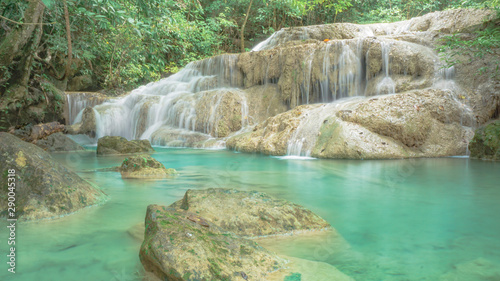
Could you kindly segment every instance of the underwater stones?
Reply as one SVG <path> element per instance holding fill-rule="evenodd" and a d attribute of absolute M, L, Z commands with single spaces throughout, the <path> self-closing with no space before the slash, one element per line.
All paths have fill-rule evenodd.
<path fill-rule="evenodd" d="M 20 220 L 33 220 L 54 218 L 72 213 L 85 207 L 101 203 L 106 200 L 106 195 L 97 187 L 82 179 L 78 175 L 57 162 L 47 152 L 33 144 L 27 143 L 10 134 L 0 132 L 0 166 L 3 182 L 7 183 L 8 169 L 15 169 L 16 189 L 16 214 Z M 0 195 L 0 216 L 7 217 L 7 185 L 6 183 Z"/>
<path fill-rule="evenodd" d="M 470 156 L 472 158 L 476 158 L 486 160 L 500 160 L 500 120 L 496 120 L 487 124 L 476 129 L 474 136 L 472 140 L 469 144 Z"/>
<path fill-rule="evenodd" d="M 47 137 L 43 139 L 38 140 L 35 144 L 43 149 L 51 152 L 64 151 L 75 151 L 86 150 L 82 146 L 77 143 L 67 136 L 60 132 L 52 134 Z"/>
<path fill-rule="evenodd" d="M 97 150 L 97 155 L 118 154 L 129 154 L 133 153 L 154 152 L 154 150 L 151 146 L 149 140 L 136 140 L 128 141 L 126 138 L 117 136 L 106 136 L 98 139 Z"/>
<path fill-rule="evenodd" d="M 483 258 L 476 258 L 476 259 L 466 262 L 454 265 L 454 269 L 440 276 L 439 281 L 465 281 L 474 280 L 481 281 L 496 280 L 500 280 L 500 270 L 499 264 L 493 262 L 487 259 Z"/>
<path fill-rule="evenodd" d="M 195 190 L 188 190 L 184 198 L 169 206 L 178 209 L 187 209 L 187 211 L 195 213 L 206 220 L 209 221 L 225 230 L 247 238 L 253 238 L 261 236 L 283 235 L 308 231 L 314 231 L 327 229 L 331 228 L 330 224 L 320 217 L 309 210 L 301 206 L 282 199 L 276 199 L 264 193 L 255 191 L 240 191 L 233 189 L 226 189 L 219 188 L 215 189 Z"/>
<path fill-rule="evenodd" d="M 211 221 L 205 220 L 203 225 L 189 219 L 195 217 L 203 217 L 190 211 L 155 205 L 149 205 L 147 209 L 145 237 L 140 250 L 140 259 L 146 271 L 152 273 L 162 280 L 243 280 L 241 276 L 246 276 L 248 280 L 265 280 L 268 274 L 283 267 L 285 260 L 261 247 L 255 242 L 225 231 Z"/>
<path fill-rule="evenodd" d="M 147 179 L 162 178 L 173 174 L 177 174 L 176 170 L 172 168 L 166 169 L 164 165 L 155 159 L 145 153 L 140 155 L 134 156 L 124 159 L 124 160 L 118 170 L 119 170 L 123 178 L 149 178 Z"/>

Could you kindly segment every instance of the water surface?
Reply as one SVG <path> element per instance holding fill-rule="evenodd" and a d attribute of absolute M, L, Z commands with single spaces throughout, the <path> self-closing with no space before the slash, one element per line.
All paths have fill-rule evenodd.
<path fill-rule="evenodd" d="M 500 163 L 454 158 L 366 161 L 346 160 L 290 159 L 223 151 L 157 148 L 153 156 L 169 168 L 174 168 L 181 172 L 179 176 L 162 180 L 122 180 L 119 173 L 94 170 L 119 165 L 125 156 L 96 157 L 94 152 L 53 154 L 56 159 L 79 173 L 82 177 L 99 185 L 110 197 L 107 203 L 57 220 L 17 224 L 17 273 L 13 275 L 7 272 L 6 257 L 2 258 L 1 280 L 140 280 L 141 267 L 138 256 L 140 242 L 127 232 L 143 221 L 148 203 L 167 205 L 182 198 L 185 190 L 212 187 L 229 187 L 241 190 L 257 190 L 304 205 L 329 221 L 345 239 L 348 247 L 337 247 L 336 241 L 323 237 L 275 243 L 273 249 L 286 255 L 328 263 L 357 280 L 450 280 L 457 267 L 471 271 L 481 271 L 485 280 L 498 280 L 500 274 L 500 222 Z M 0 251 L 7 252 L 7 234 L 6 223 L 2 221 Z M 481 266 L 459 266 L 473 261 Z"/>

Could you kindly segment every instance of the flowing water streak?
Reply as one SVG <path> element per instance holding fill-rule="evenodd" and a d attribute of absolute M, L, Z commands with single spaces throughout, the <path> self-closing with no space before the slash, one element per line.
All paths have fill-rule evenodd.
<path fill-rule="evenodd" d="M 287 144 L 287 156 L 293 156 L 310 157 L 315 144 L 320 134 L 320 130 L 326 119 L 332 116 L 333 113 L 348 108 L 357 103 L 364 98 L 360 97 L 355 97 L 351 98 L 347 98 L 330 103 L 324 104 L 308 109 L 303 109 L 299 125 L 293 133 Z"/>
<path fill-rule="evenodd" d="M 395 84 L 393 80 L 390 75 L 390 57 L 391 43 L 382 41 L 381 43 L 382 61 L 382 71 L 384 74 L 384 76 L 377 86 L 377 94 L 381 95 L 382 94 L 394 94 L 395 92 Z"/>
<path fill-rule="evenodd" d="M 108 100 L 108 98 L 101 97 L 99 94 L 89 93 L 66 93 L 66 98 L 68 110 L 68 116 L 67 125 L 72 125 L 82 120 L 77 118 L 81 118 L 82 111 L 87 107 L 93 107 L 104 102 Z"/>

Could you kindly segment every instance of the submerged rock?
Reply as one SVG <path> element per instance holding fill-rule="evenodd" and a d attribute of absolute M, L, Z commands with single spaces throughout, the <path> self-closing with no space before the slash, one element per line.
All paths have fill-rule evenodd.
<path fill-rule="evenodd" d="M 500 271 L 499 267 L 500 265 L 493 262 L 484 258 L 478 258 L 471 261 L 466 262 L 455 265 L 454 269 L 445 274 L 441 275 L 439 281 L 467 281 L 472 280 L 479 281 L 500 280 Z"/>
<path fill-rule="evenodd" d="M 125 159 L 119 169 L 123 179 L 124 178 L 147 178 L 151 179 L 158 178 L 163 178 L 169 175 L 177 174 L 177 170 L 170 168 L 166 169 L 164 165 L 155 159 L 150 156 L 145 154 L 135 156 L 131 157 Z"/>
<path fill-rule="evenodd" d="M 470 153 L 470 157 L 475 158 L 487 160 L 500 160 L 500 119 L 492 122 L 477 129 L 473 138 L 469 145 Z"/>
<path fill-rule="evenodd" d="M 331 228 L 330 224 L 317 215 L 301 206 L 282 199 L 275 199 L 265 193 L 254 191 L 249 192 L 232 189 L 220 189 L 192 190 L 188 190 L 183 199 L 173 203 L 170 207 L 186 210 L 195 213 L 222 228 L 243 237 L 252 238 L 262 236 L 291 234 L 307 231 L 323 230 Z"/>
<path fill-rule="evenodd" d="M 45 150 L 52 152 L 63 151 L 80 151 L 86 149 L 80 145 L 67 136 L 60 132 L 57 133 L 52 134 L 44 139 L 38 140 L 35 144 Z"/>
<path fill-rule="evenodd" d="M 32 220 L 54 218 L 72 213 L 85 207 L 105 202 L 106 195 L 97 187 L 82 179 L 76 174 L 57 162 L 44 150 L 32 144 L 27 143 L 10 134 L 0 132 L 0 169 L 2 173 L 2 181 L 6 184 L 10 169 L 15 169 L 16 216 L 21 220 Z M 4 217 L 8 214 L 7 206 L 8 186 L 5 184 L 0 195 L 0 215 Z"/>
<path fill-rule="evenodd" d="M 97 152 L 98 155 L 119 154 L 144 153 L 142 152 L 154 152 L 154 150 L 151 146 L 149 140 L 136 140 L 128 141 L 126 138 L 117 136 L 106 136 L 98 139 Z"/>
<path fill-rule="evenodd" d="M 154 273 L 154 275 L 162 280 L 265 280 L 268 274 L 283 267 L 285 260 L 261 247 L 255 242 L 225 231 L 215 224 L 190 211 L 155 205 L 150 205 L 147 210 L 145 238 L 140 250 L 140 259 L 146 271 Z"/>

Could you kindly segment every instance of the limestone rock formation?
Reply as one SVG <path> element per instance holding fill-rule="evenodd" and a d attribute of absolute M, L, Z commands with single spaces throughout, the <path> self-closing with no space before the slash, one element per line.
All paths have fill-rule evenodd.
<path fill-rule="evenodd" d="M 41 139 L 36 142 L 36 145 L 42 148 L 47 151 L 53 152 L 62 151 L 78 151 L 86 149 L 67 136 L 60 132 L 52 134 L 45 138 L 46 139 Z"/>
<path fill-rule="evenodd" d="M 57 162 L 44 150 L 32 144 L 27 143 L 10 134 L 0 132 L 0 168 L 2 172 L 2 181 L 7 184 L 8 170 L 15 169 L 16 216 L 21 220 L 33 220 L 55 218 L 72 213 L 86 207 L 104 202 L 107 196 L 97 187 L 82 179 L 76 174 Z M 0 215 L 4 217 L 8 214 L 7 206 L 8 186 L 5 184 L 0 195 Z"/>
<path fill-rule="evenodd" d="M 249 192 L 232 189 L 220 189 L 188 190 L 183 199 L 176 202 L 169 206 L 179 209 L 183 209 L 195 213 L 227 231 L 231 232 L 243 237 L 252 238 L 261 236 L 280 235 L 310 231 L 322 230 L 331 228 L 328 222 L 323 219 L 312 212 L 299 205 L 280 199 L 275 199 L 264 193 L 255 191 Z"/>
<path fill-rule="evenodd" d="M 140 154 L 142 155 L 133 156 L 125 159 L 119 169 L 123 179 L 124 178 L 146 178 L 150 179 L 159 178 L 163 178 L 169 175 L 177 174 L 176 170 L 172 168 L 166 169 L 164 165 L 155 159 L 150 156 L 146 154 Z"/>
<path fill-rule="evenodd" d="M 500 160 L 500 120 L 496 120 L 489 123 L 477 129 L 473 138 L 471 142 L 469 143 L 470 155 L 471 158 L 475 158 L 487 160 Z"/>
<path fill-rule="evenodd" d="M 140 259 L 146 271 L 151 272 L 161 280 L 265 280 L 268 274 L 283 267 L 285 260 L 261 247 L 255 242 L 225 231 L 210 221 L 193 212 L 174 208 L 155 205 L 151 205 L 147 208 L 145 237 L 140 250 Z"/>
<path fill-rule="evenodd" d="M 146 152 L 155 152 L 148 140 L 135 140 L 129 141 L 125 138 L 116 136 L 106 136 L 98 139 L 97 152 L 98 155 L 119 154 L 143 153 Z"/>
<path fill-rule="evenodd" d="M 256 151 L 273 155 L 284 155 L 299 144 L 302 151 L 311 156 L 325 158 L 373 159 L 388 158 L 433 157 L 452 155 L 462 155 L 466 153 L 467 141 L 472 135 L 471 129 L 463 126 L 472 126 L 474 119 L 470 111 L 464 109 L 464 104 L 449 91 L 429 89 L 408 92 L 395 95 L 380 96 L 367 99 L 360 98 L 341 103 L 306 105 L 297 107 L 290 111 L 278 115 L 255 127 L 253 132 L 232 137 L 227 142 L 229 148 L 249 152 Z"/>

